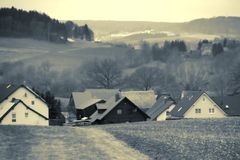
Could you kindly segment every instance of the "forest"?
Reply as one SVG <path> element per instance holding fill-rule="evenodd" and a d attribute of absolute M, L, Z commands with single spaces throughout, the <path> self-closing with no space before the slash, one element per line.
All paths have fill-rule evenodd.
<path fill-rule="evenodd" d="M 84 26 L 79 26 L 71 21 L 61 22 L 55 19 L 50 18 L 49 16 L 44 13 L 40 13 L 36 11 L 26 11 L 12 7 L 13 8 L 0 8 L 0 37 L 4 37 L 27 38 L 31 38 L 41 40 L 46 40 L 51 42 L 62 43 L 67 42 L 67 38 L 79 38 L 83 40 L 94 41 L 94 34 L 93 32 L 86 23 Z"/>

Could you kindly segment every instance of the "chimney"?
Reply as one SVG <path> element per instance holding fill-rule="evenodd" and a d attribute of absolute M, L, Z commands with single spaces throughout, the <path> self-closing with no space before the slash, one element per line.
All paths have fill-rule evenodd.
<path fill-rule="evenodd" d="M 116 93 L 118 94 L 115 94 L 115 101 L 117 102 L 121 97 L 120 93 Z"/>

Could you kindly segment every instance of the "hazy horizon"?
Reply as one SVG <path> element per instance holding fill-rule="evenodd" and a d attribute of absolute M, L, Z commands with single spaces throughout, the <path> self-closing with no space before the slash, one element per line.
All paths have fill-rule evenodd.
<path fill-rule="evenodd" d="M 209 1 L 205 0 L 180 0 L 171 0 L 167 1 L 163 0 L 142 0 L 144 1 L 133 0 L 129 1 L 125 0 L 120 1 L 106 0 L 99 1 L 93 0 L 86 1 L 80 0 L 71 0 L 67 1 L 61 0 L 35 0 L 33 3 L 28 0 L 0 0 L 0 7 L 14 7 L 18 9 L 28 10 L 35 10 L 39 12 L 45 13 L 51 17 L 61 20 L 74 20 L 117 21 L 137 21 L 160 22 L 185 22 L 201 18 L 209 18 L 221 16 L 234 17 L 240 17 L 240 1 L 236 0 L 213 0 Z"/>

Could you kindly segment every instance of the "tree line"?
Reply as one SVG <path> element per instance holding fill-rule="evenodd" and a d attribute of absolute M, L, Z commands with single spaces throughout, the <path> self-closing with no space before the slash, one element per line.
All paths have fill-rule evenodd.
<path fill-rule="evenodd" d="M 29 12 L 19 9 L 13 8 L 0 8 L 0 36 L 5 37 L 20 37 L 32 38 L 41 40 L 45 40 L 53 42 L 60 42 L 65 43 L 67 40 L 67 38 L 79 38 L 84 40 L 93 41 L 94 39 L 94 34 L 92 30 L 87 25 L 79 26 L 70 21 L 63 23 L 55 19 L 50 18 L 49 16 L 44 13 L 40 13 L 36 11 L 29 11 Z"/>

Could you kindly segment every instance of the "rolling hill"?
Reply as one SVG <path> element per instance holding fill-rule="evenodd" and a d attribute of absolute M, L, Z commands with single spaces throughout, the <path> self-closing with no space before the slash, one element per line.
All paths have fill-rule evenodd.
<path fill-rule="evenodd" d="M 190 41 L 196 39 L 213 38 L 221 36 L 239 38 L 240 36 L 240 17 L 213 17 L 215 18 L 203 19 L 197 19 L 189 22 L 179 23 L 168 23 L 158 22 L 124 21 L 73 21 L 80 25 L 87 23 L 94 30 L 96 39 L 106 41 L 116 41 L 120 42 L 124 41 L 129 42 L 138 40 L 138 41 L 147 39 L 151 39 L 153 41 L 158 41 L 155 35 L 161 33 L 170 33 L 170 35 L 168 34 L 162 38 L 160 36 L 160 39 L 185 39 Z M 138 38 L 134 38 L 131 36 L 141 34 L 143 33 L 148 34 L 148 37 L 144 39 L 144 37 L 138 36 Z M 149 38 L 150 35 L 153 38 Z M 115 35 L 119 35 L 118 37 Z"/>
<path fill-rule="evenodd" d="M 82 63 L 96 58 L 100 59 L 109 58 L 116 58 L 124 56 L 128 49 L 112 46 L 107 44 L 99 43 L 77 40 L 74 42 L 64 44 L 60 44 L 50 43 L 45 41 L 41 41 L 30 39 L 0 38 L 0 62 L 7 62 L 20 61 L 28 65 L 33 65 L 37 66 L 44 62 L 48 61 L 52 65 L 54 69 L 61 71 L 67 69 L 75 69 L 79 67 Z"/>

